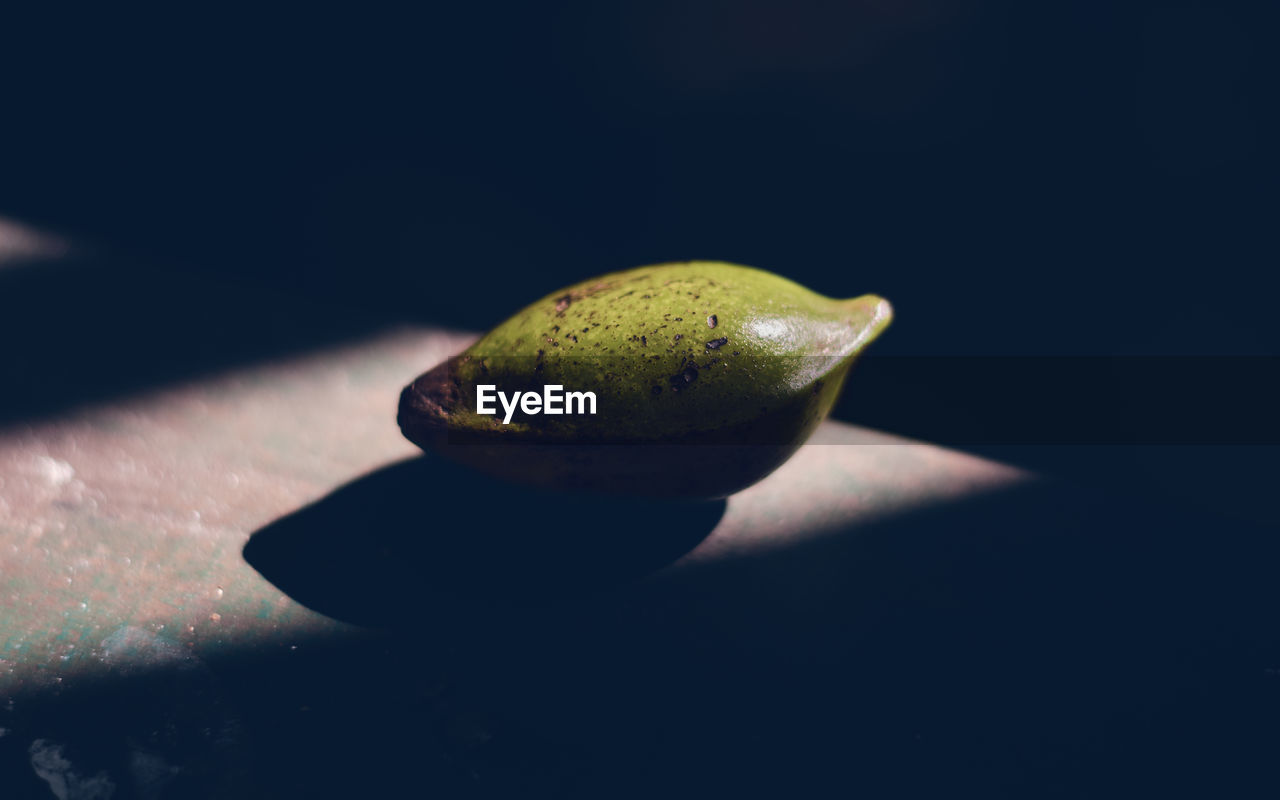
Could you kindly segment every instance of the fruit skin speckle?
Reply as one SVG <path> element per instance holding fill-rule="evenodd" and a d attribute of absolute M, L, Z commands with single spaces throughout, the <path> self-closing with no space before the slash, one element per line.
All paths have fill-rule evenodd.
<path fill-rule="evenodd" d="M 845 301 L 827 298 L 771 272 L 720 262 L 689 262 L 642 267 L 603 275 L 553 292 L 507 319 L 457 357 L 420 377 L 402 393 L 399 421 L 406 436 L 425 448 L 439 447 L 486 470 L 527 482 L 663 494 L 705 494 L 708 486 L 757 481 L 739 469 L 703 463 L 703 453 L 690 461 L 714 472 L 733 473 L 732 480 L 686 480 L 683 489 L 669 467 L 653 476 L 619 476 L 613 468 L 574 460 L 562 449 L 556 459 L 530 467 L 512 445 L 655 445 L 715 443 L 764 447 L 786 453 L 768 458 L 774 468 L 798 447 L 830 410 L 852 360 L 888 325 L 892 315 L 888 302 L 871 294 Z M 598 397 L 597 415 L 517 416 L 506 426 L 495 416 L 475 414 L 474 385 L 491 382 L 503 391 L 537 391 L 545 384 L 562 384 L 566 391 L 594 391 Z"/>

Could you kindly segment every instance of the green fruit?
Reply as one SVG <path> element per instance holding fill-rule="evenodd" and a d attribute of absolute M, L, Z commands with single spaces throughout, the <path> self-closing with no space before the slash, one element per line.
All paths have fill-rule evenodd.
<path fill-rule="evenodd" d="M 418 378 L 400 396 L 399 424 L 409 440 L 504 478 L 540 485 L 654 495 L 723 496 L 758 481 L 786 460 L 830 411 L 854 358 L 890 323 L 889 303 L 871 294 L 848 300 L 829 299 L 770 272 L 720 262 L 690 262 L 643 267 L 607 274 L 554 292 L 517 313 L 456 357 Z M 566 392 L 594 392 L 597 413 L 512 413 L 508 423 L 500 401 L 495 414 L 477 413 L 477 387 L 488 385 L 510 396 L 558 384 Z"/>

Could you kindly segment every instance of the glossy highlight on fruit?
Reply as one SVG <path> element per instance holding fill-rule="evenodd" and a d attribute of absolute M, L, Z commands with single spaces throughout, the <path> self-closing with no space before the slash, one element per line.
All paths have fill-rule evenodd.
<path fill-rule="evenodd" d="M 512 316 L 462 353 L 416 379 L 401 395 L 398 423 L 410 441 L 505 479 L 554 487 L 652 495 L 723 496 L 759 480 L 787 459 L 829 412 L 856 356 L 887 327 L 892 315 L 888 302 L 871 294 L 843 301 L 824 297 L 771 272 L 720 262 L 686 262 L 643 267 L 603 275 L 551 293 Z M 478 414 L 476 386 L 493 386 L 504 393 L 537 392 L 550 385 L 596 395 L 596 413 L 544 414 Z"/>

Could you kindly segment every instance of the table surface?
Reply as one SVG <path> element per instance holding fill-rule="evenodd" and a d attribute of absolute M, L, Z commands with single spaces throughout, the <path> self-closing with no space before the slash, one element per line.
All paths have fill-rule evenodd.
<path fill-rule="evenodd" d="M 400 333 L 287 362 L 267 364 L 90 410 L 48 423 L 11 429 L 0 440 L 0 474 L 5 484 L 0 523 L 6 545 L 0 567 L 8 578 L 0 691 L 71 681 L 100 669 L 111 653 L 105 643 L 128 626 L 140 626 L 199 655 L 207 650 L 337 631 L 340 625 L 295 603 L 248 565 L 241 554 L 250 533 L 355 479 L 419 452 L 400 436 L 394 420 L 398 390 L 419 372 L 468 344 L 468 336 L 427 330 Z M 831 422 L 795 458 L 767 480 L 733 497 L 713 531 L 671 569 L 785 545 L 826 530 L 1001 487 L 1029 479 L 1017 469 Z M 424 485 L 420 503 L 439 502 Z"/>

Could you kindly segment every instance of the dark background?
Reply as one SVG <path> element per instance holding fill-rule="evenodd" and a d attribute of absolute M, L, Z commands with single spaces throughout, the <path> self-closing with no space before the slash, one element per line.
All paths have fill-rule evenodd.
<path fill-rule="evenodd" d="M 0 270 L 0 334 L 6 344 L 1 424 L 45 416 L 84 403 L 231 365 L 314 348 L 408 322 L 485 329 L 552 288 L 601 272 L 665 260 L 729 260 L 774 270 L 828 295 L 884 294 L 898 319 L 873 352 L 882 358 L 951 357 L 850 393 L 838 414 L 847 420 L 957 444 L 1157 502 L 1085 501 L 1068 491 L 890 523 L 868 558 L 857 552 L 869 602 L 884 602 L 876 661 L 813 679 L 805 659 L 777 645 L 805 632 L 839 650 L 847 608 L 828 606 L 815 588 L 808 628 L 790 616 L 762 627 L 757 649 L 692 651 L 680 628 L 658 618 L 651 630 L 607 619 L 599 624 L 637 674 L 653 667 L 667 702 L 710 705 L 693 717 L 773 733 L 744 751 L 738 739 L 708 743 L 678 718 L 667 753 L 699 753 L 728 765 L 727 784 L 748 792 L 754 767 L 785 786 L 862 785 L 882 796 L 980 788 L 992 796 L 1140 796 L 1148 781 L 1174 797 L 1189 773 L 1202 791 L 1242 795 L 1273 776 L 1275 646 L 1272 529 L 1226 528 L 1218 516 L 1183 516 L 1186 503 L 1274 525 L 1274 449 L 1248 446 L 1249 419 L 1275 430 L 1263 404 L 1223 376 L 1221 390 L 1189 375 L 1193 399 L 1144 392 L 1142 378 L 1119 382 L 1143 402 L 1107 391 L 1059 392 L 1037 364 L 1073 364 L 1087 382 L 1105 372 L 1096 357 L 1276 355 L 1274 12 L 1260 3 L 637 2 L 428 5 L 414 12 L 352 7 L 58 11 L 9 16 L 0 30 L 0 214 L 102 246 L 54 264 Z M 279 734 L 281 787 L 298 778 L 319 793 L 327 781 L 310 723 L 256 720 L 257 731 Z M 348 662 L 322 659 L 305 669 L 244 667 L 245 697 L 283 688 L 300 698 L 326 695 Z M 753 596 L 755 572 L 705 593 L 708 619 L 744 614 L 750 627 L 770 610 L 731 608 L 731 598 Z M 395 708 L 404 688 L 355 652 L 352 685 Z M 334 695 L 332 715 L 353 729 L 363 725 L 414 726 L 414 706 L 389 722 Z M 721 778 L 695 758 L 648 765 L 648 780 L 667 774 L 716 786 Z M 1126 408 L 1130 419 L 1171 406 L 1142 449 L 1109 414 Z M 334 764 L 385 757 L 375 731 L 353 754 L 343 737 L 321 751 Z M 761 575 L 789 575 L 765 598 L 785 600 L 808 582 L 785 558 L 757 566 Z M 111 692 L 96 700 L 105 717 L 153 691 L 152 684 Z M 1178 434 L 1199 417 L 1231 419 L 1224 440 Z M 945 729 L 922 757 L 908 731 L 914 717 Z M 1042 391 L 1012 396 L 1018 380 L 1003 379 L 1001 363 L 1046 381 Z M 625 747 L 597 767 L 613 776 L 635 767 L 636 751 Z M 938 392 L 964 381 L 970 357 L 986 392 Z M 699 668 L 731 677 L 710 696 L 691 676 Z M 533 703 L 547 686 L 533 673 L 511 691 Z M 492 668 L 524 640 L 494 638 Z M 632 702 L 599 671 L 598 696 Z M 1021 440 L 1005 424 L 1032 421 L 1040 436 Z M 412 760 L 417 739 L 401 739 L 392 756 Z M 541 765 L 556 759 L 517 745 L 518 757 Z M 419 652 L 401 653 L 403 675 L 420 668 Z M 62 724 L 75 727 L 84 707 L 67 706 Z M 847 745 L 869 756 L 844 770 Z M 530 652 L 548 647 L 542 632 L 528 633 Z M 1079 421 L 1082 397 L 1102 398 Z"/>
<path fill-rule="evenodd" d="M 484 329 L 555 286 L 610 269 L 689 258 L 730 260 L 775 270 L 830 296 L 880 292 L 896 304 L 900 325 L 876 347 L 883 354 L 1273 353 L 1278 344 L 1267 275 L 1272 272 L 1276 125 L 1266 4 L 887 2 L 693 2 L 542 4 L 433 4 L 416 12 L 364 9 L 80 11 L 6 25 L 0 212 L 147 254 L 170 264 L 265 282 L 291 292 L 333 298 L 375 314 Z M 156 304 L 185 302 L 158 287 L 146 300 Z"/>

